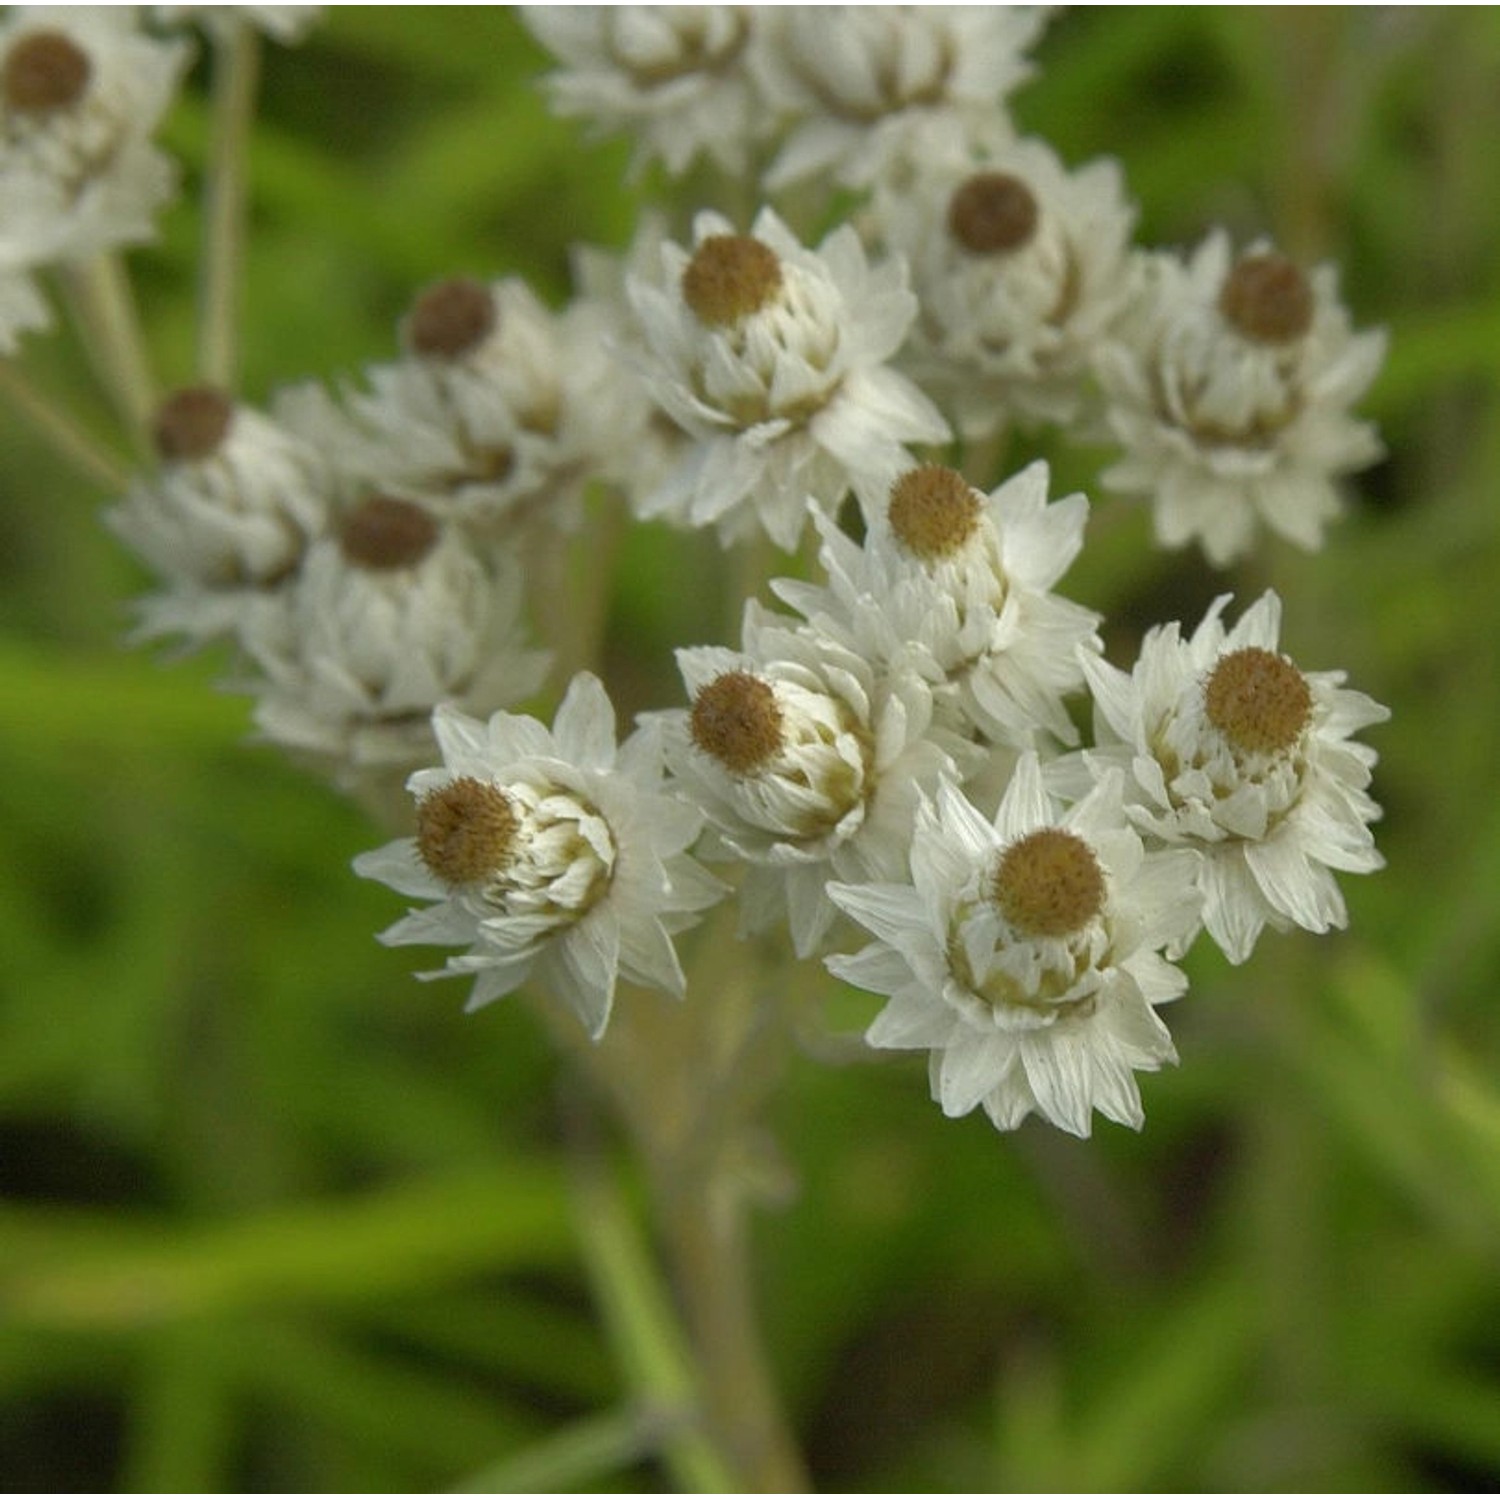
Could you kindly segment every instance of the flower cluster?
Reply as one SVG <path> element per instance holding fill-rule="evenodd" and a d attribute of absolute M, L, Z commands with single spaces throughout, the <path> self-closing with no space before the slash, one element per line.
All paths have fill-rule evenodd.
<path fill-rule="evenodd" d="M 460 949 L 441 972 L 473 975 L 475 1006 L 531 984 L 553 993 L 598 1038 L 621 980 L 683 996 L 675 935 L 732 890 L 745 934 L 785 930 L 793 953 L 886 1000 L 866 1036 L 871 1047 L 928 1051 L 933 1095 L 950 1116 L 981 1108 L 1003 1130 L 1031 1114 L 1086 1135 L 1094 1114 L 1140 1126 L 1139 1074 L 1176 1059 L 1158 1008 L 1187 990 L 1180 961 L 1201 933 L 1241 964 L 1267 928 L 1324 932 L 1348 920 L 1335 874 L 1374 871 L 1372 752 L 1354 737 L 1387 713 L 1334 672 L 1304 671 L 1281 647 L 1280 600 L 1268 592 L 1227 626 L 1227 592 L 1196 627 L 1155 626 L 1128 670 L 1105 660 L 1100 615 L 1057 591 L 1082 548 L 1091 505 L 1081 493 L 1051 499 L 1048 463 L 1007 461 L 1012 432 L 1114 447 L 1098 485 L 1151 506 L 1157 542 L 1231 567 L 1270 533 L 1311 550 L 1345 505 L 1338 483 L 1380 455 L 1375 430 L 1351 410 L 1379 369 L 1384 335 L 1354 330 L 1329 265 L 1306 271 L 1263 238 L 1240 249 L 1219 229 L 1188 254 L 1133 244 L 1137 214 L 1117 162 L 1071 165 L 1012 124 L 1007 100 L 1032 72 L 1043 8 L 531 7 L 525 22 L 558 63 L 544 83 L 555 110 L 634 137 L 637 167 L 731 177 L 742 220 L 692 202 L 644 219 L 624 254 L 574 247 L 572 295 L 551 307 L 516 276 L 448 274 L 418 292 L 398 326 L 394 356 L 334 385 L 284 385 L 259 407 L 206 382 L 177 390 L 150 423 L 157 458 L 106 515 L 160 583 L 141 606 L 140 635 L 231 643 L 261 732 L 362 792 L 405 777 L 415 833 L 358 860 L 357 870 L 423 902 L 384 938 Z M 48 317 L 32 272 L 145 238 L 174 174 L 150 140 L 188 54 L 126 13 L 40 11 L 0 25 L 0 354 Z M 514 709 L 544 685 L 557 641 L 532 640 L 568 548 L 610 504 L 637 518 L 805 553 L 770 589 L 782 610 L 748 599 L 737 644 L 683 646 L 679 704 L 642 716 L 621 745 L 604 685 L 587 669 L 573 674 L 551 727 Z M 247 23 L 295 36 L 282 6 L 201 18 L 212 37 Z"/>

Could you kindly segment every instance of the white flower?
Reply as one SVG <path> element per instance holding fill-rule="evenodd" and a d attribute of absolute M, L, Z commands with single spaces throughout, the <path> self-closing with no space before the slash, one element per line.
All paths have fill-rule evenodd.
<path fill-rule="evenodd" d="M 1308 551 L 1320 547 L 1325 524 L 1342 510 L 1334 479 L 1372 463 L 1383 451 L 1371 424 L 1353 419 L 1348 410 L 1367 388 L 1384 358 L 1384 332 L 1352 333 L 1348 315 L 1337 299 L 1335 270 L 1323 265 L 1308 276 L 1263 242 L 1234 259 L 1227 235 L 1216 230 L 1185 265 L 1165 252 L 1143 259 L 1137 305 L 1097 358 L 1108 423 L 1126 455 L 1102 475 L 1107 487 L 1151 498 L 1157 540 L 1176 549 L 1197 538 L 1211 563 L 1224 567 L 1251 549 L 1259 522 Z"/>
<path fill-rule="evenodd" d="M 1079 651 L 1099 651 L 1096 614 L 1050 592 L 1080 551 L 1089 504 L 1080 493 L 1048 504 L 1049 467 L 1039 460 L 985 496 L 953 469 L 926 464 L 897 476 L 859 546 L 829 521 L 819 521 L 827 586 L 777 579 L 772 589 L 822 633 L 875 663 L 908 665 L 932 685 L 945 718 L 966 734 L 977 729 L 993 742 L 1019 749 L 1078 740 L 1063 699 L 1084 687 Z"/>
<path fill-rule="evenodd" d="M 685 851 L 698 833 L 701 815 L 662 789 L 660 744 L 652 729 L 638 730 L 617 751 L 613 708 L 598 678 L 582 673 L 573 680 L 550 730 L 533 718 L 497 712 L 486 724 L 443 706 L 432 719 L 444 766 L 415 773 L 407 784 L 417 799 L 417 834 L 356 858 L 355 871 L 434 904 L 413 912 L 381 935 L 384 943 L 465 946 L 467 951 L 424 979 L 455 973 L 475 976 L 469 1010 L 512 992 L 531 976 L 570 1006 L 595 1039 L 607 1025 L 618 977 L 682 997 L 685 982 L 670 938 L 724 891 Z"/>
<path fill-rule="evenodd" d="M 347 388 L 336 402 L 314 383 L 280 392 L 275 408 L 278 418 L 333 458 L 342 473 L 461 520 L 480 536 L 509 536 L 521 524 L 570 529 L 581 518 L 581 493 L 589 478 L 612 473 L 649 411 L 645 396 L 621 376 L 603 348 L 608 329 L 603 314 L 587 302 L 576 302 L 560 315 L 551 312 L 515 277 L 488 285 L 468 278 L 451 278 L 425 289 L 403 323 L 404 358 L 368 370 L 369 391 Z"/>
<path fill-rule="evenodd" d="M 661 247 L 662 285 L 633 278 L 629 286 L 647 350 L 642 370 L 654 400 L 697 441 L 668 484 L 639 503 L 643 516 L 665 515 L 692 527 L 716 523 L 726 540 L 745 536 L 759 524 L 782 548 L 794 547 L 805 523 L 808 500 L 831 511 L 852 486 L 901 465 L 905 443 L 945 441 L 949 429 L 931 402 L 885 363 L 899 349 L 917 309 L 896 261 L 871 269 L 852 227 L 836 229 L 814 253 L 800 246 L 773 211 L 766 209 L 756 219 L 751 237 L 734 234 L 728 222 L 711 212 L 698 215 L 692 254 L 669 242 Z"/>
<path fill-rule="evenodd" d="M 267 678 L 254 715 L 259 729 L 276 742 L 327 757 L 344 776 L 363 768 L 419 765 L 431 752 L 429 716 L 444 701 L 480 713 L 515 702 L 540 686 L 549 658 L 523 646 L 520 581 L 517 566 L 502 554 L 481 555 L 458 528 L 441 522 L 413 502 L 372 494 L 345 509 L 331 534 L 313 542 L 285 596 L 285 608 L 242 641 Z"/>
<path fill-rule="evenodd" d="M 171 102 L 190 52 L 186 42 L 153 39 L 139 29 L 133 7 L 43 7 L 18 10 L 0 24 L 0 263 L 0 272 L 85 257 L 112 246 L 151 239 L 154 214 L 176 188 L 173 164 L 150 143 L 149 136 Z"/>
<path fill-rule="evenodd" d="M 922 386 L 954 413 L 959 430 L 971 438 L 986 436 L 1007 419 L 1064 423 L 1076 418 L 1095 347 L 1121 311 L 1131 287 L 1128 252 L 1134 217 L 1117 163 L 1101 159 L 1070 175 L 1045 143 L 1026 139 L 985 155 L 926 162 L 914 182 L 896 191 L 877 191 L 872 208 L 873 225 L 886 244 L 907 258 L 921 309 L 905 361 Z"/>
<path fill-rule="evenodd" d="M 273 589 L 295 572 L 311 538 L 325 531 L 327 519 L 327 472 L 318 451 L 260 413 L 209 387 L 189 387 L 172 394 L 158 409 L 152 427 L 161 467 L 134 480 L 122 502 L 104 514 L 107 525 L 172 587 L 168 596 L 145 601 L 145 635 L 181 629 L 197 641 L 233 628 L 244 594 Z"/>
<path fill-rule="evenodd" d="M 1148 632 L 1133 671 L 1128 675 L 1096 657 L 1084 661 L 1095 700 L 1097 748 L 1082 755 L 1095 775 L 1125 773 L 1127 809 L 1141 830 L 1157 840 L 1200 850 L 1205 926 L 1232 963 L 1244 961 L 1265 925 L 1322 932 L 1347 923 L 1346 907 L 1331 871 L 1370 872 L 1384 865 L 1368 826 L 1380 810 L 1366 792 L 1376 752 L 1349 737 L 1390 715 L 1367 695 L 1342 688 L 1343 672 L 1303 673 L 1277 649 L 1281 601 L 1269 591 L 1227 632 L 1220 618 L 1230 596 L 1219 597 L 1190 639 L 1183 640 L 1175 623 Z"/>
<path fill-rule="evenodd" d="M 931 724 L 931 692 L 912 671 L 877 672 L 860 657 L 811 631 L 779 625 L 752 600 L 746 606 L 743 653 L 710 646 L 678 650 L 678 665 L 692 701 L 692 710 L 665 714 L 667 761 L 685 795 L 704 809 L 721 849 L 748 862 L 744 925 L 754 932 L 785 914 L 799 957 L 815 953 L 837 914 L 823 891 L 827 878 L 882 879 L 902 868 L 918 795 L 955 769 L 953 755 L 964 748 Z"/>
<path fill-rule="evenodd" d="M 823 172 L 845 185 L 866 186 L 877 176 L 917 175 L 931 155 L 1001 143 L 1013 133 L 1003 100 L 1033 70 L 1021 54 L 1038 36 L 1046 16 L 1040 6 L 792 6 L 768 12 L 766 44 L 751 62 L 772 105 L 797 122 L 766 178 L 766 187 L 778 189 Z"/>
<path fill-rule="evenodd" d="M 1014 1129 L 1032 1110 L 1075 1135 L 1089 1135 L 1092 1110 L 1138 1129 L 1144 1119 L 1134 1071 L 1151 1071 L 1177 1059 L 1168 1033 L 1153 1007 L 1182 995 L 1187 980 L 1160 952 L 1196 924 L 1191 854 L 1147 854 L 1123 816 L 1118 775 L 1061 815 L 1045 793 L 1037 758 L 1022 756 L 995 820 L 987 821 L 949 784 L 920 809 L 910 855 L 910 883 L 829 886 L 831 899 L 877 938 L 858 954 L 827 959 L 831 972 L 859 987 L 891 997 L 866 1034 L 875 1047 L 930 1049 L 932 1093 L 951 1118 L 981 1106 L 999 1129 Z"/>
<path fill-rule="evenodd" d="M 601 132 L 624 130 L 637 136 L 635 168 L 658 157 L 673 176 L 681 175 L 701 152 L 734 176 L 745 172 L 750 144 L 763 134 L 765 112 L 743 64 L 760 14 L 753 6 L 527 6 L 521 11 L 528 28 L 565 66 L 545 80 L 552 107 L 559 115 L 590 118 Z"/>

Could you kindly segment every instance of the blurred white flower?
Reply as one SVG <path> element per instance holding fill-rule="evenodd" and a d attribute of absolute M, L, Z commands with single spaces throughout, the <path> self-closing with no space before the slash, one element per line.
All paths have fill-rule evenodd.
<path fill-rule="evenodd" d="M 609 325 L 590 302 L 576 302 L 555 315 L 517 278 L 487 284 L 460 276 L 433 284 L 418 297 L 402 325 L 404 358 L 367 370 L 368 390 L 347 386 L 335 400 L 314 383 L 279 392 L 274 409 L 279 419 L 331 457 L 341 472 L 385 493 L 408 497 L 462 522 L 479 536 L 511 538 L 520 525 L 570 529 L 581 519 L 581 493 L 590 478 L 613 475 L 650 410 L 645 394 L 621 376 L 604 348 Z"/>
<path fill-rule="evenodd" d="M 319 452 L 266 416 L 211 387 L 187 387 L 172 394 L 160 405 L 151 425 L 161 466 L 133 480 L 123 500 L 105 513 L 104 520 L 122 541 L 159 574 L 169 590 L 142 603 L 143 635 L 153 636 L 177 630 L 196 642 L 236 629 L 244 609 L 259 609 L 252 596 L 282 584 L 295 572 L 311 539 L 327 529 L 328 475 Z"/>
<path fill-rule="evenodd" d="M 508 557 L 478 552 L 460 529 L 407 500 L 374 493 L 344 508 L 329 534 L 312 543 L 285 594 L 285 607 L 241 640 L 266 677 L 255 712 L 255 723 L 270 740 L 326 759 L 343 778 L 366 768 L 419 766 L 432 752 L 430 713 L 441 702 L 484 714 L 534 692 L 545 675 L 549 657 L 524 645 L 519 570 Z"/>
<path fill-rule="evenodd" d="M 1018 749 L 1075 743 L 1078 736 L 1062 700 L 1085 685 L 1078 653 L 1100 650 L 1096 614 L 1051 592 L 1081 550 L 1089 503 L 1079 494 L 1048 503 L 1049 470 L 1039 460 L 985 496 L 954 470 L 935 464 L 908 469 L 894 480 L 861 545 L 854 542 L 829 521 L 819 521 L 826 585 L 778 579 L 772 589 L 819 631 L 872 662 L 914 668 L 932 687 L 944 719 L 966 735 L 978 730 L 992 742 Z"/>
<path fill-rule="evenodd" d="M 698 526 L 714 523 L 728 541 L 762 528 L 784 549 L 797 545 L 810 502 L 831 511 L 851 488 L 896 470 L 906 458 L 903 444 L 944 441 L 949 428 L 927 397 L 885 364 L 899 349 L 917 309 L 899 261 L 871 268 L 851 226 L 836 229 L 815 252 L 802 248 L 772 210 L 764 209 L 747 237 L 712 212 L 697 216 L 692 253 L 668 242 L 661 247 L 662 281 L 632 279 L 629 285 L 646 351 L 641 371 L 657 404 L 697 441 L 664 486 L 639 501 L 640 513 Z"/>
<path fill-rule="evenodd" d="M 545 80 L 550 101 L 557 114 L 591 120 L 601 132 L 625 131 L 636 137 L 636 170 L 658 158 L 672 175 L 681 175 L 701 152 L 727 173 L 738 176 L 747 169 L 750 145 L 766 133 L 766 113 L 745 67 L 745 55 L 763 13 L 753 6 L 523 6 L 521 15 L 531 32 L 564 66 Z"/>
<path fill-rule="evenodd" d="M 458 974 L 474 976 L 469 1010 L 509 993 L 531 978 L 569 1006 L 596 1040 L 607 1026 L 618 977 L 682 997 L 685 981 L 670 937 L 720 898 L 724 889 L 685 852 L 698 833 L 702 815 L 663 790 L 660 744 L 652 728 L 637 730 L 617 749 L 613 707 L 597 677 L 580 673 L 571 684 L 550 730 L 533 718 L 497 712 L 487 724 L 444 706 L 432 716 L 443 767 L 417 772 L 407 784 L 417 800 L 417 834 L 358 857 L 355 870 L 404 894 L 431 901 L 380 935 L 383 942 L 467 947 L 426 979 Z"/>
<path fill-rule="evenodd" d="M 51 313 L 32 277 L 25 272 L 0 269 L 0 357 L 8 357 L 16 351 L 21 335 L 47 328 L 51 325 Z"/>
<path fill-rule="evenodd" d="M 1200 850 L 1205 926 L 1228 958 L 1237 964 L 1248 957 L 1263 927 L 1322 931 L 1346 925 L 1347 911 L 1332 871 L 1370 872 L 1384 865 L 1368 826 L 1381 812 L 1366 791 L 1377 754 L 1349 737 L 1390 717 L 1387 709 L 1362 693 L 1345 689 L 1343 672 L 1302 673 L 1278 648 L 1280 600 L 1269 590 L 1227 632 L 1220 618 L 1230 596 L 1217 599 L 1193 635 L 1184 641 L 1176 622 L 1149 631 L 1129 675 L 1096 657 L 1084 661 L 1096 705 L 1096 748 L 1082 755 L 1094 776 L 1125 774 L 1127 810 L 1142 832 L 1165 843 Z"/>
<path fill-rule="evenodd" d="M 1036 40 L 1046 19 L 1042 6 L 787 6 L 766 11 L 765 45 L 757 49 L 751 64 L 772 107 L 793 122 L 791 133 L 766 176 L 765 186 L 774 191 L 822 173 L 847 186 L 867 186 L 879 175 L 900 183 L 920 175 L 925 163 L 934 156 L 1001 144 L 1014 133 L 1003 101 L 1033 70 L 1022 54 Z"/>
<path fill-rule="evenodd" d="M 1215 230 L 1185 264 L 1167 252 L 1142 258 L 1136 304 L 1097 357 L 1109 425 L 1125 456 L 1104 472 L 1101 482 L 1113 489 L 1150 498 L 1158 542 L 1174 549 L 1197 539 L 1212 564 L 1223 567 L 1249 552 L 1261 523 L 1305 550 L 1321 547 L 1324 526 L 1342 510 L 1335 479 L 1374 462 L 1383 451 L 1372 424 L 1354 419 L 1348 410 L 1370 385 L 1383 359 L 1387 340 L 1382 330 L 1355 334 L 1337 295 L 1335 270 L 1325 265 L 1307 275 L 1263 241 L 1234 258 L 1226 233 Z"/>
<path fill-rule="evenodd" d="M 1183 994 L 1187 980 L 1160 952 L 1197 926 L 1191 853 L 1148 854 L 1124 817 L 1118 774 L 1063 813 L 1046 794 L 1037 757 L 1023 755 L 993 823 L 948 784 L 919 813 L 910 853 L 910 883 L 831 884 L 828 895 L 877 939 L 858 954 L 827 959 L 829 970 L 853 985 L 891 997 L 866 1034 L 875 1048 L 930 1049 L 931 1093 L 951 1118 L 982 1105 L 997 1128 L 1012 1129 L 1033 1111 L 1077 1136 L 1090 1134 L 1092 1111 L 1138 1129 L 1144 1118 L 1134 1074 L 1177 1061 L 1168 1031 L 1153 1008 Z"/>
<path fill-rule="evenodd" d="M 110 247 L 152 239 L 155 213 L 175 191 L 177 176 L 174 164 L 151 144 L 150 136 L 173 99 L 191 50 L 185 41 L 154 39 L 139 28 L 134 7 L 37 7 L 17 10 L 0 23 L 0 254 L 0 274 L 85 257 Z"/>
<path fill-rule="evenodd" d="M 1077 416 L 1095 347 L 1122 310 L 1131 287 L 1129 245 L 1135 216 L 1117 163 L 1100 159 L 1070 174 L 1045 142 L 1024 139 L 986 154 L 927 162 L 915 181 L 897 191 L 877 189 L 869 215 L 876 235 L 907 259 L 921 310 L 903 363 L 971 438 L 985 437 L 1006 421 L 1068 423 Z"/>

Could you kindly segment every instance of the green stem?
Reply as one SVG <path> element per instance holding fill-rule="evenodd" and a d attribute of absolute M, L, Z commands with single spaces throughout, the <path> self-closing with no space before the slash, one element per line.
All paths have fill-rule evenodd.
<path fill-rule="evenodd" d="M 645 1248 L 616 1185 L 597 1160 L 581 1155 L 574 1180 L 578 1222 L 586 1260 L 603 1317 L 637 1398 L 645 1409 L 665 1416 L 677 1412 L 696 1416 L 697 1388 L 702 1383 Z M 684 1490 L 712 1493 L 736 1490 L 735 1474 L 697 1421 L 665 1427 L 661 1454 L 676 1484 Z"/>
<path fill-rule="evenodd" d="M 35 388 L 22 372 L 9 361 L 0 360 L 0 394 L 51 448 L 83 476 L 104 489 L 117 492 L 125 487 L 130 477 L 129 466 L 101 445 L 68 413 Z"/>
<path fill-rule="evenodd" d="M 61 269 L 64 292 L 89 359 L 118 416 L 142 456 L 149 454 L 148 429 L 156 398 L 149 358 L 130 281 L 120 256 L 104 252 L 86 261 L 66 262 Z"/>
<path fill-rule="evenodd" d="M 236 377 L 240 287 L 245 234 L 248 147 L 259 77 L 260 36 L 249 23 L 237 19 L 216 35 L 213 85 L 211 158 L 204 203 L 204 244 L 200 275 L 197 368 L 202 381 L 232 392 Z"/>

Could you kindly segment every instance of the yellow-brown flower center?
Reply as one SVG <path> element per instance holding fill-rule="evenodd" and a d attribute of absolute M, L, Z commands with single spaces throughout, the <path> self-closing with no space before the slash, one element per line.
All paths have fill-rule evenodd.
<path fill-rule="evenodd" d="M 151 430 L 154 445 L 159 456 L 166 462 L 192 462 L 212 458 L 225 440 L 233 418 L 233 404 L 228 395 L 212 386 L 182 388 L 166 398 L 153 416 Z"/>
<path fill-rule="evenodd" d="M 1241 257 L 1226 279 L 1219 300 L 1220 311 L 1227 321 L 1245 337 L 1264 344 L 1283 344 L 1292 342 L 1309 332 L 1314 316 L 1314 297 L 1308 278 L 1294 262 L 1277 252 L 1264 252 Z"/>
<path fill-rule="evenodd" d="M 472 777 L 463 777 L 421 799 L 417 812 L 417 850 L 422 861 L 433 874 L 452 887 L 481 881 L 503 869 L 510 858 L 520 823 L 508 797 L 500 788 Z"/>
<path fill-rule="evenodd" d="M 753 237 L 737 235 L 713 235 L 701 242 L 682 274 L 681 288 L 684 301 L 701 323 L 710 326 L 732 326 L 772 303 L 782 286 L 782 266 L 773 249 Z"/>
<path fill-rule="evenodd" d="M 992 880 L 991 897 L 1007 921 L 1023 935 L 1042 938 L 1064 938 L 1082 929 L 1103 910 L 1106 892 L 1104 875 L 1090 846 L 1079 836 L 1060 828 L 1042 828 L 1025 835 L 1005 849 Z"/>
<path fill-rule="evenodd" d="M 346 562 L 373 571 L 387 571 L 414 566 L 424 559 L 438 540 L 439 526 L 435 518 L 415 503 L 376 494 L 360 502 L 343 517 L 339 531 L 340 548 Z"/>
<path fill-rule="evenodd" d="M 1205 685 L 1205 708 L 1208 719 L 1235 748 L 1248 753 L 1271 754 L 1292 748 L 1311 717 L 1312 700 L 1308 683 L 1299 670 L 1286 658 L 1261 647 L 1247 647 L 1222 655 Z"/>
<path fill-rule="evenodd" d="M 1028 244 L 1035 233 L 1039 214 L 1036 198 L 1025 183 L 1011 174 L 1000 172 L 984 172 L 968 178 L 950 198 L 947 221 L 950 234 L 967 250 L 976 254 L 996 254 L 1014 251 Z"/>
<path fill-rule="evenodd" d="M 689 720 L 692 742 L 738 776 L 754 774 L 783 747 L 783 715 L 770 683 L 746 671 L 722 673 L 696 695 Z"/>
<path fill-rule="evenodd" d="M 456 277 L 438 283 L 426 289 L 415 301 L 405 321 L 404 335 L 407 346 L 414 354 L 444 360 L 457 360 L 477 347 L 493 332 L 497 321 L 497 311 L 490 290 L 472 278 Z"/>
<path fill-rule="evenodd" d="M 6 56 L 0 81 L 0 91 L 6 107 L 21 113 L 45 114 L 75 105 L 87 91 L 93 70 L 89 57 L 64 33 L 43 29 L 21 39 Z"/>
<path fill-rule="evenodd" d="M 890 492 L 888 516 L 893 535 L 915 556 L 930 563 L 955 554 L 971 538 L 980 523 L 981 498 L 960 472 L 939 464 L 925 464 L 906 472 L 895 481 Z"/>

